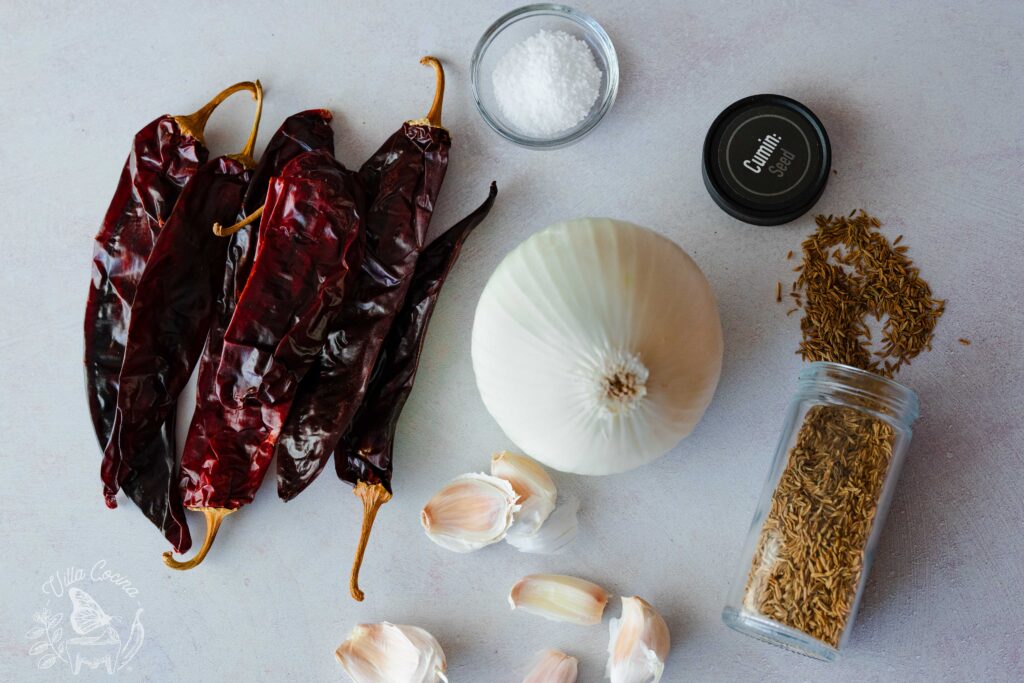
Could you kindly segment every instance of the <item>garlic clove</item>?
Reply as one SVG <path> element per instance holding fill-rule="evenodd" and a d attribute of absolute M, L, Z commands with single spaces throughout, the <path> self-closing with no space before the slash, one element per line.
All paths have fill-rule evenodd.
<path fill-rule="evenodd" d="M 537 574 L 524 577 L 515 584 L 509 593 L 509 601 L 512 608 L 544 617 L 550 620 L 566 622 L 582 625 L 591 625 L 600 623 L 609 596 L 606 590 L 593 583 L 575 577 L 551 574 Z"/>
<path fill-rule="evenodd" d="M 666 622 L 650 604 L 638 597 L 622 597 L 622 618 L 610 620 L 609 658 L 605 675 L 614 683 L 659 683 L 664 669 L 664 663 L 670 648 L 670 636 Z"/>
<path fill-rule="evenodd" d="M 429 538 L 439 545 L 450 550 L 463 553 L 472 551 L 502 540 L 513 524 L 514 515 L 519 509 L 516 495 L 510 483 L 502 479 L 481 473 L 461 475 L 448 484 L 430 499 L 421 512 L 421 522 Z"/>
<path fill-rule="evenodd" d="M 523 679 L 523 683 L 576 683 L 578 675 L 578 662 L 576 658 L 556 650 L 546 650 L 541 652 L 538 660 L 527 676 Z"/>
<path fill-rule="evenodd" d="M 360 624 L 355 627 L 347 640 L 338 647 L 334 655 L 354 683 L 436 683 L 441 680 L 447 683 L 445 655 L 438 642 L 429 632 L 417 627 L 382 622 L 375 624 Z"/>
<path fill-rule="evenodd" d="M 508 481 L 517 495 L 521 509 L 516 515 L 511 532 L 520 535 L 535 534 L 555 508 L 557 492 L 554 482 L 541 465 L 527 456 L 503 451 L 492 456 L 491 469 L 492 475 Z"/>
<path fill-rule="evenodd" d="M 521 552 L 540 554 L 553 554 L 558 553 L 575 540 L 578 532 L 578 516 L 579 502 L 573 498 L 569 498 L 560 503 L 550 515 L 538 531 L 528 534 L 517 533 L 516 525 L 510 530 L 505 540 Z"/>

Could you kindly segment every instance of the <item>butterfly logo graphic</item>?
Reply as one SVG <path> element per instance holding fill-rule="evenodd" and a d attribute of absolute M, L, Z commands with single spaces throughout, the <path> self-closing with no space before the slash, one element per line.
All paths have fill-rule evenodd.
<path fill-rule="evenodd" d="M 124 667 L 136 653 L 141 645 L 144 633 L 139 617 L 141 609 L 137 611 L 131 630 L 128 643 L 122 647 L 122 638 L 112 623 L 121 621 L 121 617 L 113 617 L 107 614 L 89 594 L 77 587 L 68 588 L 68 593 L 72 606 L 69 623 L 79 637 L 67 639 L 68 653 L 72 660 L 73 673 L 78 674 L 83 665 L 91 669 L 103 667 L 108 673 L 112 673 Z"/>
<path fill-rule="evenodd" d="M 106 628 L 108 638 L 112 634 L 117 637 L 116 630 L 110 625 L 114 620 L 120 620 L 120 617 L 112 617 L 104 612 L 98 603 L 86 592 L 73 586 L 67 591 L 72 604 L 72 611 L 69 621 L 74 631 L 81 636 L 85 636 L 101 628 Z"/>
<path fill-rule="evenodd" d="M 49 669 L 63 662 L 74 676 L 84 669 L 104 672 L 111 675 L 126 668 L 140 650 L 146 633 L 140 618 L 143 611 L 137 602 L 134 618 L 128 626 L 125 618 L 107 613 L 91 594 L 70 583 L 85 581 L 85 570 L 71 567 L 62 574 L 54 574 L 43 587 L 43 593 L 58 598 L 65 596 L 70 604 L 70 612 L 54 612 L 48 607 L 33 614 L 34 624 L 24 636 L 32 642 L 28 650 L 29 656 L 36 657 L 36 665 L 39 670 Z M 101 559 L 92 569 L 102 568 L 107 562 Z M 92 578 L 96 588 L 102 588 L 101 579 Z"/>

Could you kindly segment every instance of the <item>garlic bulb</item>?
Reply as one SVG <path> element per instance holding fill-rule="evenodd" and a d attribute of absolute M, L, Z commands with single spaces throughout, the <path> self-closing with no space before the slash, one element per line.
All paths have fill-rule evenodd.
<path fill-rule="evenodd" d="M 510 533 L 522 536 L 529 536 L 536 533 L 554 509 L 557 497 L 556 487 L 547 472 L 535 461 L 525 456 L 504 451 L 493 455 L 491 463 L 491 475 L 509 481 L 517 496 L 521 508 L 516 515 Z"/>
<path fill-rule="evenodd" d="M 670 638 L 667 625 L 663 618 L 649 603 L 638 597 L 622 597 L 622 614 L 620 619 L 611 619 L 610 626 L 609 658 L 605 675 L 614 683 L 659 683 L 664 669 L 664 663 L 670 648 Z"/>
<path fill-rule="evenodd" d="M 538 660 L 528 675 L 524 678 L 522 683 L 576 683 L 578 675 L 578 660 L 560 651 L 554 650 L 546 650 L 541 653 Z"/>
<path fill-rule="evenodd" d="M 477 308 L 472 335 L 472 359 L 478 387 L 487 409 L 514 443 L 539 461 L 558 470 L 586 474 L 608 474 L 628 470 L 661 456 L 692 431 L 712 398 L 721 370 L 722 336 L 715 299 L 707 281 L 692 259 L 673 242 L 639 226 L 606 219 L 580 219 L 555 225 L 529 238 L 504 259 L 487 283 Z"/>
<path fill-rule="evenodd" d="M 428 683 L 447 682 L 445 655 L 438 642 L 429 632 L 414 626 L 399 625 L 384 622 L 376 624 L 360 624 L 355 627 L 347 640 L 338 647 L 334 655 L 354 683 Z"/>
<path fill-rule="evenodd" d="M 519 509 L 516 495 L 510 483 L 502 479 L 481 473 L 461 475 L 448 484 L 430 499 L 421 512 L 421 522 L 429 538 L 439 545 L 455 552 L 466 553 L 503 540 L 513 523 L 514 515 Z"/>
<path fill-rule="evenodd" d="M 509 593 L 509 602 L 513 609 L 517 609 L 555 621 L 567 622 L 582 625 L 591 625 L 600 623 L 609 596 L 606 590 L 591 582 L 571 576 L 548 574 L 537 574 L 524 577 L 515 584 Z"/>

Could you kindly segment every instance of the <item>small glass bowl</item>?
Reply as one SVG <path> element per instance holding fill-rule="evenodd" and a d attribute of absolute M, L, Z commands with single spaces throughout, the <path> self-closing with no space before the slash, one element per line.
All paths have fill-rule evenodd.
<path fill-rule="evenodd" d="M 580 11 L 563 5 L 542 3 L 521 7 L 502 16 L 487 29 L 476 46 L 471 60 L 471 74 L 473 93 L 479 111 L 485 122 L 500 135 L 516 144 L 535 149 L 553 149 L 568 145 L 580 139 L 596 126 L 610 109 L 616 97 L 618 86 L 618 62 L 614 46 L 604 29 L 592 18 Z M 520 132 L 503 116 L 493 91 L 492 76 L 496 64 L 512 46 L 533 35 L 542 29 L 563 31 L 585 41 L 593 53 L 596 63 L 602 74 L 601 92 L 586 118 L 574 127 L 550 137 L 530 137 Z"/>

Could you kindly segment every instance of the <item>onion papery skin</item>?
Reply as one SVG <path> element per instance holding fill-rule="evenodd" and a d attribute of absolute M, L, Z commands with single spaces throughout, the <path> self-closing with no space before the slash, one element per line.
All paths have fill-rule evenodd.
<path fill-rule="evenodd" d="M 647 229 L 623 221 L 585 218 L 555 224 L 524 241 L 503 260 L 487 283 L 476 310 L 472 336 L 472 360 L 478 388 L 486 408 L 518 448 L 549 467 L 566 472 L 596 475 L 627 471 L 664 455 L 693 430 L 713 397 L 721 370 L 723 342 L 717 306 L 709 282 L 689 255 L 674 242 Z"/>

